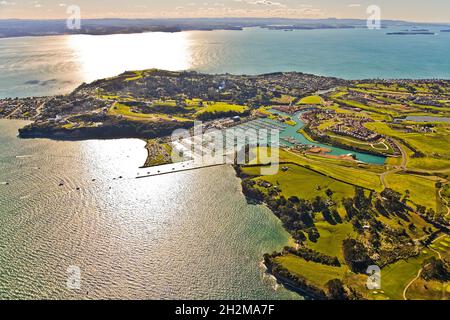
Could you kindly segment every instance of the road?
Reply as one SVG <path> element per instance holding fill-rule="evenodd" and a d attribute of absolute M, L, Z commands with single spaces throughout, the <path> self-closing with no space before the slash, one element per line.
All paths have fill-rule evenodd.
<path fill-rule="evenodd" d="M 393 174 L 398 172 L 405 171 L 407 168 L 407 156 L 406 152 L 401 144 L 400 144 L 396 141 L 394 141 L 400 150 L 402 155 L 402 161 L 400 165 L 401 166 L 397 166 L 392 169 L 385 172 L 380 175 L 380 179 L 382 184 L 384 188 L 387 188 L 388 186 L 385 180 L 385 178 L 387 175 L 392 173 Z"/>
<path fill-rule="evenodd" d="M 439 191 L 439 193 L 438 191 L 440 197 L 445 204 L 445 205 L 447 209 L 447 215 L 446 213 L 445 218 L 448 218 L 450 214 L 450 209 L 448 200 L 441 194 L 443 193 L 441 193 L 444 187 L 443 185 L 442 187 Z"/>
<path fill-rule="evenodd" d="M 426 265 L 419 270 L 417 276 L 408 283 L 403 292 L 403 296 L 404 300 L 408 300 L 406 296 L 407 291 L 412 284 L 419 278 L 422 272 L 424 267 L 428 265 Z M 428 248 L 437 254 L 440 260 L 441 259 L 442 259 L 441 253 L 438 251 L 432 248 Z M 447 236 L 446 234 L 443 235 L 435 239 L 432 243 L 433 243 Z"/>

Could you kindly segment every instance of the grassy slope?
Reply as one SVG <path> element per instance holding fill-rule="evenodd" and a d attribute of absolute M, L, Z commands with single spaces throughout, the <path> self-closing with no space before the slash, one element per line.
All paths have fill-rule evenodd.
<path fill-rule="evenodd" d="M 419 204 L 435 210 L 437 209 L 437 202 L 435 185 L 435 181 L 430 177 L 423 177 L 415 175 L 407 174 L 402 174 L 399 173 L 395 174 L 390 174 L 385 177 L 388 187 L 389 187 L 405 195 L 407 189 L 410 191 L 410 200 L 417 204 Z"/>
<path fill-rule="evenodd" d="M 323 103 L 323 101 L 321 97 L 316 95 L 311 96 L 305 97 L 300 100 L 298 104 L 313 105 L 322 105 Z"/>
<path fill-rule="evenodd" d="M 411 158 L 409 154 L 408 164 L 408 168 L 414 169 L 431 170 L 437 170 L 450 169 L 450 150 L 447 145 L 450 145 L 450 139 L 449 128 L 443 127 L 438 127 L 437 132 L 428 134 L 420 133 L 404 133 L 391 128 L 385 123 L 375 122 L 373 123 L 367 123 L 366 126 L 370 129 L 394 138 L 399 138 L 405 141 L 418 150 L 427 155 L 425 158 Z"/>
<path fill-rule="evenodd" d="M 140 121 L 156 121 L 160 119 L 171 121 L 169 120 L 186 121 L 192 121 L 185 118 L 173 116 L 172 118 L 167 115 L 163 114 L 151 114 L 137 113 L 132 111 L 130 107 L 124 105 L 119 103 L 115 103 L 109 110 L 108 113 L 111 115 L 121 115 L 131 120 Z"/>
<path fill-rule="evenodd" d="M 318 263 L 312 262 L 308 262 L 303 259 L 293 255 L 288 254 L 275 259 L 275 262 L 281 264 L 285 268 L 291 273 L 300 277 L 305 278 L 312 284 L 321 288 L 324 288 L 326 283 L 330 280 L 337 279 L 337 278 L 341 279 L 347 271 L 347 268 L 344 266 L 340 267 L 336 267 L 328 266 Z"/>
<path fill-rule="evenodd" d="M 331 256 L 337 256 L 341 262 L 343 262 L 342 243 L 343 240 L 349 237 L 353 237 L 356 235 L 353 229 L 353 226 L 349 223 L 344 223 L 335 225 L 331 225 L 324 221 L 320 221 L 315 224 L 320 234 L 319 241 L 315 243 L 308 240 L 307 243 L 308 247 Z"/>
<path fill-rule="evenodd" d="M 317 196 L 326 197 L 325 192 L 329 187 L 334 193 L 333 198 L 338 201 L 344 197 L 354 196 L 354 187 L 348 184 L 343 183 L 331 178 L 299 166 L 293 165 L 286 165 L 289 169 L 288 171 L 284 172 L 280 170 L 278 174 L 271 176 L 265 176 L 255 179 L 262 179 L 274 185 L 278 185 L 282 191 L 282 195 L 287 198 L 294 196 L 308 200 L 312 200 Z"/>
<path fill-rule="evenodd" d="M 356 183 L 362 187 L 374 190 L 381 191 L 382 187 L 379 176 L 379 174 L 375 171 L 380 169 L 379 166 L 364 166 L 364 168 L 359 168 L 356 164 L 346 161 L 309 156 L 308 157 L 291 153 L 283 150 L 280 150 L 280 161 L 293 162 L 297 163 L 301 165 L 306 165 L 313 169 L 329 176 L 330 177 L 351 183 Z"/>
<path fill-rule="evenodd" d="M 233 104 L 231 104 L 224 102 L 208 102 L 204 107 L 197 112 L 197 115 L 203 113 L 207 112 L 212 113 L 216 112 L 218 113 L 223 112 L 227 112 L 231 111 L 239 113 L 244 113 L 248 108 L 245 106 Z"/>

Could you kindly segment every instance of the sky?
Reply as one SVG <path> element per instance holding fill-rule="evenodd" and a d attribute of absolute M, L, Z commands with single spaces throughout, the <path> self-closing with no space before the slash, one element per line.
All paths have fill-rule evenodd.
<path fill-rule="evenodd" d="M 274 17 L 301 18 L 352 18 L 365 19 L 369 16 L 366 12 L 369 5 L 379 5 L 382 19 L 404 20 L 422 22 L 450 22 L 450 0 L 125 0 L 71 0 L 67 2 L 63 0 L 0 0 L 0 19 L 16 18 L 31 19 L 52 19 L 68 17 L 67 10 L 70 5 L 76 5 L 81 9 L 81 18 L 164 18 L 197 17 Z"/>

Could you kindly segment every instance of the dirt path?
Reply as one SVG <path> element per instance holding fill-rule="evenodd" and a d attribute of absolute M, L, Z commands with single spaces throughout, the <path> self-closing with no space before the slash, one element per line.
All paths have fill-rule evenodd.
<path fill-rule="evenodd" d="M 440 197 L 445 204 L 447 208 L 447 215 L 446 213 L 445 218 L 448 218 L 450 214 L 450 210 L 449 203 L 446 198 L 442 196 L 442 193 L 441 193 L 444 187 L 444 185 L 439 191 L 439 193 L 438 191 Z"/>
<path fill-rule="evenodd" d="M 404 300 L 408 300 L 406 296 L 407 291 L 412 284 L 418 279 L 419 279 L 420 276 L 423 270 L 423 268 L 421 268 L 418 272 L 417 276 L 408 283 L 403 292 L 403 296 Z"/>
<path fill-rule="evenodd" d="M 410 287 L 420 276 L 423 270 L 423 267 L 419 269 L 417 276 L 410 281 L 406 286 L 403 292 L 403 296 L 404 300 L 408 300 L 406 296 L 407 291 Z M 438 251 L 430 247 L 427 248 L 434 252 L 438 255 L 439 259 L 442 259 L 441 253 Z M 444 234 L 437 238 L 431 243 L 433 243 L 447 236 L 447 234 Z"/>
<path fill-rule="evenodd" d="M 403 292 L 403 296 L 404 300 L 407 300 L 406 293 L 409 288 L 420 276 L 423 270 L 423 266 L 418 272 L 417 276 L 408 283 Z M 449 203 L 442 195 L 441 190 L 442 192 L 444 185 L 438 192 L 441 199 L 442 199 L 445 204 L 447 208 L 447 213 L 445 217 L 448 217 L 450 214 L 450 210 Z M 441 259 L 442 261 L 442 256 L 440 252 L 430 247 L 427 249 L 429 249 L 437 254 L 440 260 Z M 447 236 L 447 234 L 444 234 L 437 238 L 431 243 L 433 243 Z"/>

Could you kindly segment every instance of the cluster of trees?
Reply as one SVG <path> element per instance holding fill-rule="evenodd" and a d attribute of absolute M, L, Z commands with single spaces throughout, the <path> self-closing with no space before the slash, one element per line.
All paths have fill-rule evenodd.
<path fill-rule="evenodd" d="M 203 121 L 213 120 L 215 119 L 231 117 L 236 116 L 247 116 L 251 113 L 248 111 L 243 112 L 231 111 L 214 111 L 210 112 L 208 111 L 204 111 L 206 112 L 202 112 L 197 115 L 197 119 Z"/>
<path fill-rule="evenodd" d="M 364 189 L 359 187 L 355 187 L 355 198 L 344 198 L 342 202 L 347 214 L 347 220 L 351 222 L 355 230 L 356 231 L 361 234 L 364 232 L 364 225 L 367 224 L 369 225 L 370 229 L 371 242 L 376 246 L 380 244 L 378 232 L 383 230 L 383 224 L 377 220 L 374 216 L 374 209 L 372 204 L 373 198 L 373 192 L 370 192 L 366 198 Z"/>
<path fill-rule="evenodd" d="M 368 266 L 372 264 L 372 262 L 364 245 L 360 242 L 355 239 L 348 238 L 343 241 L 343 253 L 346 263 L 353 272 L 358 273 L 365 273 Z"/>
<path fill-rule="evenodd" d="M 294 196 L 287 199 L 283 196 L 279 196 L 279 192 L 271 192 L 265 193 L 258 189 L 255 181 L 245 177 L 242 181 L 242 186 L 243 192 L 247 197 L 257 201 L 265 202 L 274 213 L 282 222 L 285 229 L 292 235 L 294 239 L 300 242 L 307 240 L 307 236 L 311 241 L 316 242 L 320 236 L 314 224 L 314 214 L 320 212 L 328 212 L 329 210 L 324 199 L 318 197 L 311 202 L 299 198 Z M 339 216 L 337 212 L 329 213 L 329 217 L 333 214 Z"/>
<path fill-rule="evenodd" d="M 256 187 L 256 182 L 253 180 L 247 178 L 242 180 L 241 184 L 242 186 L 242 190 L 245 196 L 253 200 L 259 201 L 260 202 L 264 201 L 265 197 L 265 195 L 261 190 Z M 236 166 L 237 169 L 240 166 Z"/>
<path fill-rule="evenodd" d="M 328 294 L 328 299 L 335 300 L 360 300 L 364 298 L 359 294 L 352 288 L 347 288 L 345 287 L 343 282 L 339 279 L 333 279 L 329 281 L 328 281 L 326 285 L 327 290 Z"/>
<path fill-rule="evenodd" d="M 324 289 L 311 284 L 303 277 L 292 274 L 284 267 L 274 261 L 275 257 L 280 257 L 281 253 L 273 253 L 272 255 L 266 254 L 264 256 L 264 262 L 267 267 L 269 272 L 275 276 L 280 281 L 295 291 L 314 299 L 323 300 L 329 299 L 330 300 L 357 300 L 362 299 L 361 295 L 357 293 L 354 289 L 346 287 L 341 279 L 334 279 L 329 281 L 325 284 Z"/>
<path fill-rule="evenodd" d="M 328 203 L 327 199 L 320 196 L 315 197 L 312 201 L 301 199 L 296 196 L 292 196 L 287 199 L 279 194 L 281 190 L 270 188 L 265 192 L 258 188 L 256 182 L 250 178 L 244 176 L 239 167 L 236 167 L 236 171 L 239 176 L 243 178 L 242 183 L 243 192 L 247 197 L 260 202 L 265 202 L 272 211 L 279 217 L 287 231 L 292 235 L 294 239 L 302 243 L 307 239 L 316 243 L 320 236 L 314 222 L 316 214 L 322 214 L 324 220 L 333 225 L 339 224 L 343 222 L 341 217 L 336 209 Z M 356 228 L 362 230 L 363 227 L 359 220 L 367 219 L 370 215 L 370 211 L 372 199 L 372 192 L 369 197 L 365 197 L 364 190 L 357 187 L 354 198 L 344 199 L 344 206 L 347 211 L 348 220 L 353 222 Z M 328 189 L 326 193 L 329 198 L 333 195 L 333 191 Z M 376 225 L 376 219 L 373 219 L 373 224 Z"/>
<path fill-rule="evenodd" d="M 406 198 L 402 199 L 402 195 L 399 193 L 391 189 L 387 188 L 386 188 L 380 194 L 384 201 L 383 202 L 383 207 L 389 212 L 395 213 L 397 214 L 401 214 L 405 213 L 408 209 L 408 208 L 405 203 L 406 202 Z"/>
<path fill-rule="evenodd" d="M 422 271 L 421 276 L 424 279 L 428 281 L 430 280 L 434 280 L 442 282 L 450 281 L 450 273 L 448 267 L 444 261 L 443 260 L 433 257 L 426 261 Z"/>
<path fill-rule="evenodd" d="M 327 255 L 309 248 L 303 247 L 301 247 L 297 249 L 290 247 L 285 247 L 284 249 L 284 253 L 289 253 L 300 257 L 307 261 L 310 261 L 327 265 L 331 266 L 340 267 L 341 265 L 338 258 Z"/>
<path fill-rule="evenodd" d="M 83 115 L 77 119 L 93 121 L 95 117 L 99 117 L 95 120 L 103 119 L 103 125 L 96 127 L 83 127 L 72 129 L 65 129 L 59 126 L 45 123 L 41 124 L 34 123 L 18 130 L 20 137 L 25 138 L 45 137 L 49 138 L 69 140 L 88 139 L 134 138 L 141 138 L 148 139 L 166 136 L 170 135 L 175 129 L 184 128 L 188 129 L 193 126 L 193 122 L 188 121 L 182 122 L 171 121 L 155 122 L 132 121 L 125 119 L 119 119 L 115 117 L 93 116 Z"/>
<path fill-rule="evenodd" d="M 323 300 L 327 299 L 326 293 L 321 289 L 313 285 L 309 284 L 305 278 L 295 275 L 291 273 L 286 269 L 282 266 L 278 264 L 273 260 L 273 256 L 266 254 L 264 257 L 264 261 L 267 268 L 270 273 L 274 275 L 277 279 L 290 287 L 301 294 L 306 295 L 314 299 Z"/>
<path fill-rule="evenodd" d="M 416 211 L 429 222 L 436 223 L 442 225 L 448 225 L 448 221 L 446 220 L 444 215 L 440 213 L 437 213 L 434 209 L 430 208 L 428 209 L 424 206 L 420 205 L 416 205 Z"/>

